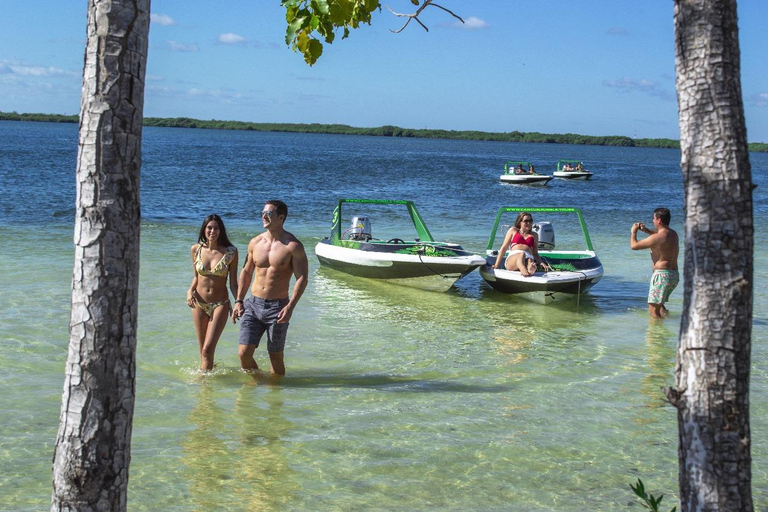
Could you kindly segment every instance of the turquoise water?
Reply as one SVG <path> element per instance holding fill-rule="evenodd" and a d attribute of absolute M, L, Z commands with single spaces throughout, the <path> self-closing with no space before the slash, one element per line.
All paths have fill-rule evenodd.
<path fill-rule="evenodd" d="M 645 303 L 650 267 L 647 254 L 627 250 L 630 223 L 650 220 L 651 209 L 664 204 L 673 210 L 673 227 L 681 228 L 682 193 L 677 151 L 162 129 L 145 131 L 137 392 L 129 497 L 130 510 L 549 510 L 566 511 L 639 509 L 628 486 L 639 477 L 671 507 L 677 493 L 676 412 L 664 402 L 660 387 L 672 383 L 683 286 L 672 295 L 672 317 L 660 323 L 648 320 Z M 68 339 L 76 126 L 0 122 L 0 173 L 7 191 L 0 207 L 5 242 L 0 247 L 4 299 L 0 304 L 0 367 L 0 510 L 28 511 L 47 508 L 51 486 L 50 467 L 57 427 Z M 482 252 L 497 208 L 504 205 L 579 206 L 606 271 L 604 279 L 582 300 L 551 308 L 530 304 L 494 292 L 473 272 L 445 294 L 403 289 L 319 268 L 312 248 L 328 232 L 332 207 L 339 196 L 414 199 L 434 235 Z M 191 278 L 189 251 L 205 213 L 222 212 L 234 243 L 242 250 L 258 228 L 253 212 L 271 197 L 282 197 L 291 208 L 286 226 L 304 242 L 310 257 L 310 284 L 293 317 L 286 352 L 287 377 L 278 383 L 237 371 L 237 326 L 228 325 L 219 344 L 214 374 L 199 376 L 197 345 L 184 294 Z M 753 154 L 757 236 L 752 388 L 753 484 L 757 510 L 768 507 L 766 349 L 768 329 L 766 235 L 758 229 L 766 221 L 767 155 Z M 597 174 L 591 183 L 556 182 L 541 190 L 498 184 L 504 160 L 529 159 L 543 172 L 559 158 L 580 158 Z M 259 348 L 256 361 L 266 366 L 266 354 Z"/>

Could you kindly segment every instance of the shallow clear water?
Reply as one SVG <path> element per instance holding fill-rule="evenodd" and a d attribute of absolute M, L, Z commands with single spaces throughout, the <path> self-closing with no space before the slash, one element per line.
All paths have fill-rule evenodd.
<path fill-rule="evenodd" d="M 671 507 L 677 493 L 676 412 L 664 402 L 660 387 L 672 383 L 683 286 L 672 295 L 672 318 L 658 324 L 647 319 L 645 300 L 651 267 L 646 254 L 628 251 L 629 224 L 649 220 L 656 205 L 672 208 L 674 228 L 681 228 L 682 193 L 677 151 L 663 150 L 167 129 L 146 129 L 142 181 L 142 238 L 137 387 L 129 498 L 130 510 L 505 510 L 612 511 L 636 504 L 628 485 L 639 477 Z M 0 207 L 5 242 L 0 245 L 2 272 L 0 392 L 0 510 L 47 509 L 51 486 L 50 464 L 57 427 L 68 333 L 77 126 L 0 122 L 0 173 L 6 193 Z M 498 206 L 576 206 L 582 208 L 606 275 L 580 302 L 545 308 L 493 292 L 474 272 L 444 294 L 399 288 L 319 268 L 312 248 L 328 232 L 332 207 L 340 196 L 414 199 L 435 238 L 461 242 L 467 249 L 482 252 Z M 237 326 L 228 325 L 218 346 L 214 375 L 199 376 L 197 346 L 184 294 L 191 278 L 188 257 L 202 218 L 209 212 L 223 212 L 232 240 L 242 251 L 259 226 L 254 213 L 273 196 L 284 199 L 291 207 L 287 227 L 303 240 L 310 257 L 310 284 L 292 319 L 286 350 L 287 377 L 277 384 L 237 371 Z M 752 391 L 753 487 L 757 510 L 768 507 L 766 349 L 768 327 L 766 235 L 757 231 Z M 550 173 L 557 158 L 581 158 L 596 175 L 590 183 L 556 181 L 541 189 L 498 184 L 505 160 L 523 159 Z M 768 155 L 752 154 L 757 229 L 766 221 Z M 381 219 L 373 217 L 373 229 L 384 229 Z M 256 361 L 268 364 L 262 347 Z"/>

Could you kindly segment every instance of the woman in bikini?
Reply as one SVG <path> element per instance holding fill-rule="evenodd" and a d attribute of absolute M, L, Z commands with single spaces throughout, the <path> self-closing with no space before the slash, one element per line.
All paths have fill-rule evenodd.
<path fill-rule="evenodd" d="M 227 289 L 227 278 L 229 278 L 229 287 L 233 295 L 237 297 L 238 286 L 237 271 L 238 255 L 237 250 L 228 239 L 223 221 L 218 215 L 213 214 L 205 218 L 199 232 L 198 243 L 192 246 L 190 250 L 194 273 L 191 285 L 187 293 L 187 305 L 193 309 L 193 321 L 198 339 L 201 361 L 201 369 L 210 371 L 213 367 L 215 349 L 230 313 L 231 306 Z"/>
<path fill-rule="evenodd" d="M 544 270 L 549 270 L 549 266 L 542 260 L 538 253 L 538 234 L 532 231 L 533 222 L 532 215 L 527 212 L 521 212 L 517 217 L 513 227 L 508 230 L 498 255 L 494 268 L 502 268 L 502 260 L 508 249 L 509 253 L 503 268 L 507 270 L 519 270 L 521 274 L 526 277 L 532 276 L 537 271 L 537 265 L 541 265 Z"/>

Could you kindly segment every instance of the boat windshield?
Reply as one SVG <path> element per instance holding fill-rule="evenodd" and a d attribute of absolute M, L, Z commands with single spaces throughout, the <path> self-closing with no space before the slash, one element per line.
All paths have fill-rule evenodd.
<path fill-rule="evenodd" d="M 578 160 L 572 160 L 562 159 L 558 161 L 557 168 L 558 171 L 581 171 L 585 170 L 584 166 L 582 162 Z"/>
<path fill-rule="evenodd" d="M 405 241 L 420 241 L 429 242 L 434 241 L 427 227 L 412 202 L 408 201 L 348 200 L 341 200 L 339 206 L 343 206 L 339 217 L 334 212 L 334 223 L 332 229 L 332 238 L 335 234 L 343 240 L 360 239 L 374 242 L 385 242 L 392 239 L 399 239 Z M 365 237 L 356 238 L 354 234 L 368 230 Z M 365 222 L 352 223 L 355 218 L 365 218 Z"/>
<path fill-rule="evenodd" d="M 513 226 L 518 214 L 523 211 L 531 213 L 534 221 L 534 228 L 539 234 L 540 250 L 547 250 L 552 248 L 540 246 L 542 242 L 549 241 L 552 232 L 554 236 L 554 250 L 558 252 L 565 251 L 592 251 L 593 247 L 584 222 L 577 209 L 573 208 L 502 208 L 497 217 L 497 223 L 494 231 L 489 239 L 488 250 L 498 250 L 509 228 Z M 545 223 L 550 223 L 546 228 Z"/>
<path fill-rule="evenodd" d="M 530 162 L 526 161 L 507 161 L 504 168 L 506 174 L 527 173 L 531 172 L 531 166 Z"/>

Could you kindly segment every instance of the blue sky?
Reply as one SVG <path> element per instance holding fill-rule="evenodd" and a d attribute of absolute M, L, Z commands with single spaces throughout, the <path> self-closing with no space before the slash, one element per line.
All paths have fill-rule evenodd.
<path fill-rule="evenodd" d="M 375 14 L 372 26 L 364 26 L 328 47 L 316 65 L 310 68 L 284 44 L 285 22 L 280 0 L 153 0 L 145 110 L 145 116 L 237 120 L 260 122 L 341 123 L 356 126 L 396 125 L 405 127 L 504 132 L 515 130 L 581 134 L 679 138 L 674 81 L 673 1 L 669 0 L 548 0 L 440 0 L 468 22 L 462 26 L 440 9 L 429 8 L 421 15 L 430 32 L 413 23 L 400 34 L 391 33 L 403 24 L 386 9 Z M 79 110 L 86 21 L 86 0 L 3 0 L 0 12 L 0 111 L 76 114 Z M 768 1 L 740 0 L 739 5 L 742 83 L 749 141 L 768 142 L 768 68 L 765 57 L 768 40 Z M 391 0 L 388 5 L 397 12 L 413 12 L 409 0 Z"/>

